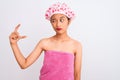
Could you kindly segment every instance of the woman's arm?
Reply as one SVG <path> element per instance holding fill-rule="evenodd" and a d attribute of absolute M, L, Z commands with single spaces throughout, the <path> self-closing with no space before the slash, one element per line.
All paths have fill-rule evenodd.
<path fill-rule="evenodd" d="M 81 80 L 81 72 L 82 58 L 82 47 L 80 43 L 75 44 L 77 45 L 76 48 L 77 50 L 76 51 L 74 65 L 74 80 Z"/>
<path fill-rule="evenodd" d="M 13 33 L 11 33 L 11 35 L 9 37 L 11 47 L 13 51 L 15 57 L 18 63 L 22 70 L 23 69 L 24 69 L 28 67 L 38 58 L 42 51 L 42 41 L 39 42 L 35 48 L 30 54 L 27 58 L 24 57 L 21 52 L 18 46 L 17 42 L 21 39 L 25 38 L 27 36 L 20 36 L 18 32 L 17 31 L 20 26 L 19 24 L 15 29 Z"/>

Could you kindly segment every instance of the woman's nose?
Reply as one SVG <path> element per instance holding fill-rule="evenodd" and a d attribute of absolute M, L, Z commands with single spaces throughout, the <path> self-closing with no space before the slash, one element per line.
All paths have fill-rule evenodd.
<path fill-rule="evenodd" d="M 56 26 L 59 27 L 60 27 L 61 24 L 60 21 L 57 21 L 57 22 Z"/>

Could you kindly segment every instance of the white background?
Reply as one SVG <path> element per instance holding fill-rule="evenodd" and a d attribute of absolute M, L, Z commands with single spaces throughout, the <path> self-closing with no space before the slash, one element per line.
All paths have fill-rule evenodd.
<path fill-rule="evenodd" d="M 76 17 L 69 27 L 69 35 L 75 39 L 81 42 L 83 47 L 82 74 L 82 80 L 120 80 L 120 0 L 59 0 L 59 2 L 64 2 L 68 4 L 75 12 L 76 13 Z M 21 25 L 19 31 L 21 35 L 25 35 L 28 37 L 27 38 L 20 41 L 19 40 L 19 45 L 22 52 L 25 57 L 28 56 L 40 39 L 54 35 L 54 32 L 49 21 L 46 20 L 44 16 L 46 9 L 52 4 L 58 2 L 58 0 L 0 0 L 0 80 L 38 80 L 39 76 L 39 72 L 41 68 L 43 59 L 43 53 L 39 58 L 33 65 L 28 68 L 24 70 L 20 69 L 20 68 L 17 63 L 12 52 L 9 42 L 9 34 L 13 31 L 15 26 L 20 23 Z"/>

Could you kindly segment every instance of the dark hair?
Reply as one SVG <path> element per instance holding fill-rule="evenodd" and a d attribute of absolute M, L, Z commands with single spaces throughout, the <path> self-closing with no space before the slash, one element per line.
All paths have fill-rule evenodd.
<path fill-rule="evenodd" d="M 71 19 L 67 17 L 68 21 Z"/>

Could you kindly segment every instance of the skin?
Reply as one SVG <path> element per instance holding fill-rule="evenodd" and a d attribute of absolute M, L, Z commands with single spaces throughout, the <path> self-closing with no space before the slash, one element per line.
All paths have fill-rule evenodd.
<path fill-rule="evenodd" d="M 69 54 L 74 54 L 75 57 L 74 62 L 74 80 L 80 80 L 81 78 L 81 71 L 82 55 L 82 47 L 80 43 L 80 42 L 77 41 L 68 36 L 67 31 L 69 25 L 71 21 L 72 20 L 68 20 L 68 19 L 65 15 L 61 14 L 54 14 L 51 18 L 51 20 L 50 21 L 52 26 L 56 33 L 54 36 L 47 38 L 41 39 L 33 50 L 28 57 L 25 58 L 22 54 L 22 52 L 21 52 L 17 43 L 20 40 L 26 38 L 26 36 L 23 36 L 19 35 L 18 28 L 19 30 L 20 24 L 16 26 L 14 31 L 10 34 L 9 38 L 11 46 L 12 49 L 15 57 L 18 63 L 21 68 L 21 69 L 25 69 L 31 65 L 37 60 L 40 55 L 41 55 L 42 51 L 51 50 L 66 52 L 71 53 Z M 61 28 L 61 30 L 57 30 L 57 28 Z"/>

